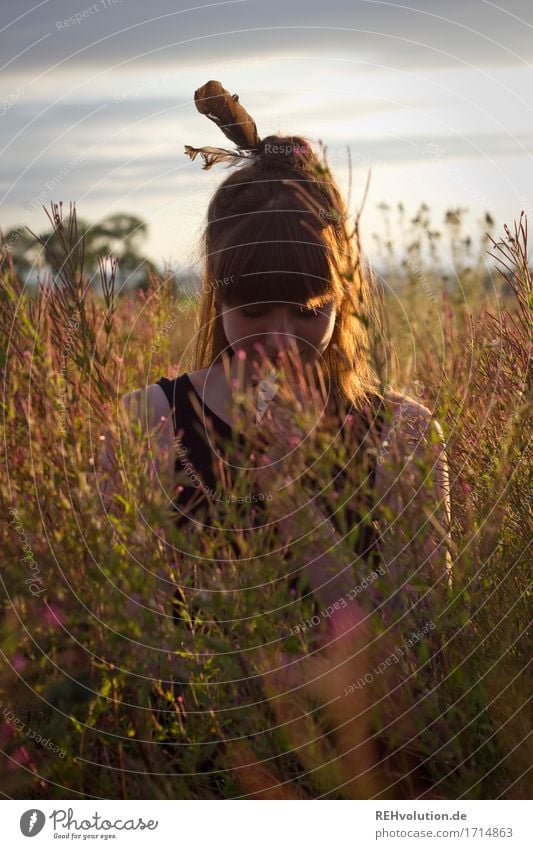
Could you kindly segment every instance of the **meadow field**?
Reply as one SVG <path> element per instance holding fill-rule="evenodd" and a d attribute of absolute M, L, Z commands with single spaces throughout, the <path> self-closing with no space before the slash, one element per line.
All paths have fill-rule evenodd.
<path fill-rule="evenodd" d="M 441 422 L 447 447 L 451 484 L 453 585 L 417 583 L 420 602 L 399 610 L 388 638 L 390 663 L 375 651 L 378 624 L 354 622 L 351 650 L 340 640 L 319 656 L 313 652 L 313 629 L 293 627 L 312 618 L 308 597 L 285 602 L 281 559 L 272 553 L 269 531 L 238 539 L 243 563 L 232 562 L 225 528 L 243 518 L 239 501 L 226 501 L 223 521 L 204 532 L 174 527 L 149 463 L 149 445 L 127 421 L 118 401 L 126 392 L 189 369 L 196 316 L 196 299 L 184 295 L 171 275 L 150 274 L 148 286 L 118 292 L 112 260 L 102 259 L 102 294 L 88 286 L 75 212 L 51 208 L 56 237 L 51 276 L 32 291 L 18 278 L 8 250 L 2 249 L 0 300 L 3 458 L 1 476 L 0 793 L 9 798 L 318 798 L 527 799 L 531 763 L 528 671 L 532 521 L 532 279 L 528 262 L 527 219 L 523 213 L 507 226 L 487 216 L 476 234 L 466 234 L 460 210 L 450 210 L 437 227 L 425 206 L 411 219 L 402 208 L 385 209 L 374 282 L 383 292 L 385 338 L 375 339 L 375 362 L 383 382 L 420 399 Z M 111 508 L 103 503 L 98 463 L 105 440 L 112 440 L 119 460 Z M 279 659 L 303 658 L 298 687 Z M 400 220 L 401 241 L 386 236 L 390 217 Z M 327 481 L 333 459 L 325 454 L 316 473 Z M 395 592 L 388 574 L 376 581 L 384 594 Z M 184 588 L 173 609 L 169 604 L 177 584 Z M 237 476 L 232 491 L 247 484 Z M 324 496 L 332 505 L 339 492 Z M 409 641 L 410 652 L 395 650 Z"/>

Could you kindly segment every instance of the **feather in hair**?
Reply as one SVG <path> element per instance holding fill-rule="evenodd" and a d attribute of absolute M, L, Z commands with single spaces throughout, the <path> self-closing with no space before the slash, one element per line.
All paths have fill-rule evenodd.
<path fill-rule="evenodd" d="M 239 151 L 231 151 L 226 149 L 208 146 L 200 148 L 195 148 L 189 145 L 185 145 L 184 153 L 189 156 L 192 162 L 199 153 L 204 161 L 203 169 L 206 170 L 216 163 L 227 161 L 229 165 L 233 164 L 237 164 L 238 160 L 249 159 L 252 157 Z"/>

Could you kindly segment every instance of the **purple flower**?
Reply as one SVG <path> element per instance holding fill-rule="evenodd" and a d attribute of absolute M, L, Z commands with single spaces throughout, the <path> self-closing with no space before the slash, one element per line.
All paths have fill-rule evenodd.
<path fill-rule="evenodd" d="M 27 659 L 20 653 L 16 653 L 12 659 L 12 666 L 16 671 L 20 671 L 26 667 L 27 663 Z"/>
<path fill-rule="evenodd" d="M 57 606 L 53 605 L 46 604 L 46 609 L 43 617 L 46 623 L 52 627 L 56 627 L 64 624 L 64 618 L 60 610 Z"/>

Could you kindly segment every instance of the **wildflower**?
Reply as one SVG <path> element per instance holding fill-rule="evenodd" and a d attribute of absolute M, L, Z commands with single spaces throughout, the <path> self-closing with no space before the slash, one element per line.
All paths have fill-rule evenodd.
<path fill-rule="evenodd" d="M 46 604 L 46 610 L 43 616 L 46 623 L 51 626 L 56 627 L 59 625 L 63 625 L 64 621 L 64 618 L 60 610 L 57 606 Z"/>
<path fill-rule="evenodd" d="M 25 657 L 21 653 L 16 653 L 12 659 L 12 666 L 16 671 L 20 671 L 26 667 L 27 661 Z"/>
<path fill-rule="evenodd" d="M 16 770 L 16 765 L 34 767 L 34 764 L 25 746 L 20 746 L 11 754 L 11 763 L 9 763 L 7 767 L 8 771 L 12 772 Z"/>

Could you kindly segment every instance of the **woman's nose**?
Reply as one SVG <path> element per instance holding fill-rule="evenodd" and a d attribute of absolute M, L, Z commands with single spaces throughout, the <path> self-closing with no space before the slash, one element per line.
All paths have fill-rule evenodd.
<path fill-rule="evenodd" d="M 267 354 L 271 359 L 275 359 L 291 351 L 295 352 L 297 349 L 297 339 L 292 333 L 288 332 L 277 331 L 269 334 L 265 344 Z"/>
<path fill-rule="evenodd" d="M 275 355 L 281 352 L 297 348 L 297 341 L 291 316 L 285 311 L 277 315 L 274 313 L 272 327 L 268 333 L 264 343 L 268 353 Z"/>

